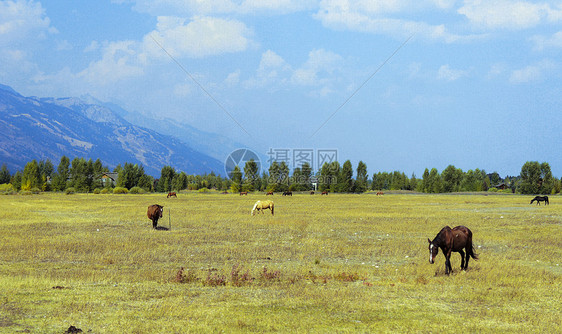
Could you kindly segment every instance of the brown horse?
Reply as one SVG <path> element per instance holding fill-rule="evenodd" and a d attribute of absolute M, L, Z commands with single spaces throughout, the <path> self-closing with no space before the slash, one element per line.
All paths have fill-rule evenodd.
<path fill-rule="evenodd" d="M 429 262 L 433 264 L 440 248 L 443 252 L 446 258 L 446 273 L 448 276 L 452 268 L 450 260 L 451 252 L 458 252 L 461 256 L 461 270 L 465 270 L 468 268 L 469 258 L 471 257 L 476 260 L 478 259 L 477 255 L 474 252 L 474 248 L 472 242 L 472 232 L 466 226 L 457 226 L 452 229 L 448 226 L 445 226 L 436 236 L 433 241 L 428 238 L 429 246 L 429 254 L 430 252 Z M 466 259 L 465 257 L 465 253 L 462 249 L 466 250 Z"/>
<path fill-rule="evenodd" d="M 316 192 L 312 191 L 311 190 L 310 195 L 314 195 L 315 193 Z"/>
<path fill-rule="evenodd" d="M 292 191 L 286 191 L 284 192 L 283 192 L 282 196 L 292 196 Z"/>
<path fill-rule="evenodd" d="M 167 196 L 167 198 L 173 197 L 177 198 L 177 196 L 176 192 L 169 192 Z"/>
<path fill-rule="evenodd" d="M 328 191 L 324 191 L 320 194 L 323 195 L 328 195 Z"/>
<path fill-rule="evenodd" d="M 265 194 L 267 195 L 273 195 L 274 194 L 273 191 L 270 191 Z"/>
<path fill-rule="evenodd" d="M 261 201 L 258 200 L 255 204 L 251 212 L 251 215 L 254 216 L 256 212 L 257 211 L 263 213 L 265 209 L 269 209 L 271 210 L 271 214 L 274 215 L 274 205 L 273 201 L 269 200 Z"/>
<path fill-rule="evenodd" d="M 244 195 L 248 195 L 248 192 L 240 192 L 240 196 Z"/>
<path fill-rule="evenodd" d="M 157 229 L 157 225 L 159 218 L 162 218 L 163 212 L 163 206 L 156 204 L 152 205 L 151 204 L 148 208 L 147 215 L 150 220 L 152 220 L 154 229 Z"/>
<path fill-rule="evenodd" d="M 376 193 L 377 196 L 381 196 L 385 194 L 381 191 L 380 191 Z"/>

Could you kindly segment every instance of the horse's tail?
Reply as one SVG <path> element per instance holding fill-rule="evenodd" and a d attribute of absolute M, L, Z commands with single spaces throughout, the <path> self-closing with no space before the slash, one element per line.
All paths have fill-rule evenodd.
<path fill-rule="evenodd" d="M 468 239 L 467 256 L 471 256 L 474 260 L 478 260 L 478 256 L 475 252 L 474 247 L 472 240 L 472 233 L 469 229 Z"/>
<path fill-rule="evenodd" d="M 271 207 L 271 212 L 273 216 L 274 214 L 274 204 L 272 201 L 270 205 Z"/>

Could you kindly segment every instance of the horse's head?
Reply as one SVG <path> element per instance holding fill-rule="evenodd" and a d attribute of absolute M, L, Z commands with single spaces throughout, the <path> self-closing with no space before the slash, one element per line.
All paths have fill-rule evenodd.
<path fill-rule="evenodd" d="M 163 206 L 159 205 L 158 204 L 158 209 L 159 217 L 162 218 L 163 214 Z"/>
<path fill-rule="evenodd" d="M 428 250 L 429 248 L 429 263 L 432 264 L 433 264 L 436 256 L 437 256 L 439 249 L 430 239 L 428 239 L 429 245 Z"/>

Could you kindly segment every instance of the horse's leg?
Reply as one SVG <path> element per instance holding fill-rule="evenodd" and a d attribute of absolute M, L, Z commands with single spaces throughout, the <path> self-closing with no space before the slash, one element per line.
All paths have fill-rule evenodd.
<path fill-rule="evenodd" d="M 449 275 L 450 271 L 452 268 L 450 270 L 450 257 L 451 253 L 450 251 L 444 254 L 445 256 L 446 262 L 445 260 L 446 272 L 445 270 L 446 275 Z"/>
<path fill-rule="evenodd" d="M 157 219 L 153 219 L 153 229 L 156 229 L 157 225 L 157 221 L 159 221 Z"/>
<path fill-rule="evenodd" d="M 468 269 L 468 265 L 470 256 L 470 252 L 472 251 L 472 245 L 471 242 L 468 246 L 467 244 L 466 252 L 465 265 L 464 270 L 466 270 Z M 469 247 L 471 248 L 468 248 Z"/>
<path fill-rule="evenodd" d="M 465 254 L 463 250 L 461 249 L 459 252 L 461 256 L 461 270 L 464 270 L 465 269 Z M 467 262 L 468 259 L 466 259 Z M 468 258 L 468 256 L 466 257 L 467 258 Z"/>

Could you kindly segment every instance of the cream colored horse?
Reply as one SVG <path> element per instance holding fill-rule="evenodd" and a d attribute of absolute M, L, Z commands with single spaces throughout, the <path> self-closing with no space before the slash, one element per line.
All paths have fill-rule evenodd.
<path fill-rule="evenodd" d="M 251 212 L 251 215 L 254 216 L 256 212 L 256 211 L 264 213 L 263 211 L 266 209 L 270 209 L 271 210 L 271 214 L 274 215 L 274 205 L 273 201 L 269 200 L 261 201 L 258 200 L 255 204 Z"/>

